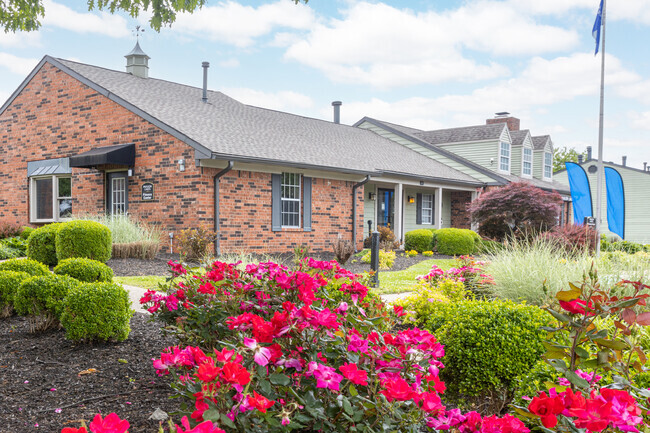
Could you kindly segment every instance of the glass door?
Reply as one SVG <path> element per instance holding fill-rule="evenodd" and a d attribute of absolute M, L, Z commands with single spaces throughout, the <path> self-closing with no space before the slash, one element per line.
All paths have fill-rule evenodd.
<path fill-rule="evenodd" d="M 378 216 L 377 220 L 379 225 L 384 226 L 393 229 L 394 217 L 394 189 L 383 189 L 379 188 L 377 193 L 379 201 L 378 212 Z"/>
<path fill-rule="evenodd" d="M 113 215 L 126 213 L 128 209 L 128 182 L 127 171 L 123 172 L 115 172 L 107 173 L 106 185 L 107 197 L 107 213 Z"/>

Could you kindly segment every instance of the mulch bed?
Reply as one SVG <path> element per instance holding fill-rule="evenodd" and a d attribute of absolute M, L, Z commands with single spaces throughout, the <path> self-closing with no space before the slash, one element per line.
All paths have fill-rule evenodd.
<path fill-rule="evenodd" d="M 137 313 L 131 320 L 131 334 L 126 341 L 119 343 L 76 344 L 64 339 L 64 330 L 54 330 L 38 334 L 29 334 L 27 319 L 15 316 L 0 322 L 0 433 L 35 432 L 47 432 L 60 433 L 63 427 L 79 427 L 81 419 L 89 423 L 96 413 L 108 414 L 114 412 L 131 423 L 130 432 L 156 433 L 159 422 L 148 419 L 157 408 L 169 414 L 179 409 L 180 399 L 168 399 L 173 393 L 167 378 L 156 376 L 150 359 L 158 356 L 165 347 L 176 344 L 172 338 L 164 336 L 156 323 L 149 322 L 147 315 Z M 154 260 L 112 259 L 107 263 L 117 276 L 154 275 L 168 275 L 168 260 L 178 260 L 178 255 L 160 254 Z M 399 251 L 392 271 L 405 269 L 430 257 L 406 257 Z M 359 257 L 352 257 L 345 267 L 351 271 L 358 273 L 370 270 L 370 265 L 361 263 Z M 277 261 L 290 265 L 293 259 L 292 255 L 277 256 Z M 333 254 L 323 254 L 315 258 L 332 261 Z M 444 255 L 431 258 L 449 258 Z"/>
<path fill-rule="evenodd" d="M 79 427 L 82 419 L 88 424 L 96 413 L 108 414 L 114 412 L 131 422 L 130 432 L 157 432 L 158 422 L 148 419 L 157 408 L 168 413 L 178 410 L 180 401 L 168 399 L 172 391 L 166 378 L 159 378 L 152 367 L 151 358 L 158 357 L 162 349 L 175 343 L 173 339 L 164 337 L 156 324 L 148 322 L 148 316 L 137 313 L 131 320 L 131 333 L 128 339 L 122 343 L 76 344 L 64 339 L 64 330 L 54 330 L 39 334 L 29 334 L 27 319 L 19 317 L 0 320 L 0 433 L 37 432 L 60 433 L 63 427 Z"/>

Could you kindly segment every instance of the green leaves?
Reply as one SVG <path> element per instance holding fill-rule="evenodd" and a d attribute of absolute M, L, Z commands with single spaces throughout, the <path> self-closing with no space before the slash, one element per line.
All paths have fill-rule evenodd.
<path fill-rule="evenodd" d="M 269 375 L 269 379 L 272 384 L 277 385 L 286 386 L 290 384 L 291 383 L 291 379 L 287 376 L 283 374 L 276 373 Z"/>

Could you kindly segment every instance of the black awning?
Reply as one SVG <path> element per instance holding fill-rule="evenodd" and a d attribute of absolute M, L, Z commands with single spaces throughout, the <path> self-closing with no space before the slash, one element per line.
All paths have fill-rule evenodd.
<path fill-rule="evenodd" d="M 135 160 L 135 144 L 124 144 L 122 145 L 114 145 L 97 148 L 74 156 L 69 156 L 70 167 L 92 167 L 105 164 L 112 164 L 130 166 L 134 166 Z"/>

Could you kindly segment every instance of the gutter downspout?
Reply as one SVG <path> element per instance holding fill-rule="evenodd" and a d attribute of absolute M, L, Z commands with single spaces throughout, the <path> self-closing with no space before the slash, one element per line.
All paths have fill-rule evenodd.
<path fill-rule="evenodd" d="M 219 226 L 220 224 L 219 201 L 219 192 L 220 178 L 227 173 L 232 169 L 234 165 L 234 161 L 230 160 L 232 161 L 228 161 L 228 166 L 216 174 L 213 179 L 214 181 L 214 225 L 215 239 L 214 244 L 215 254 L 217 257 L 221 255 L 220 244 L 220 230 Z"/>
<path fill-rule="evenodd" d="M 354 185 L 352 189 L 352 203 L 353 211 L 352 215 L 353 219 L 352 226 L 352 236 L 354 249 L 355 253 L 358 252 L 356 245 L 357 230 L 356 225 L 357 211 L 356 207 L 357 201 L 357 194 L 356 196 L 357 189 L 367 183 L 370 179 L 370 175 L 366 175 L 366 179 Z"/>

